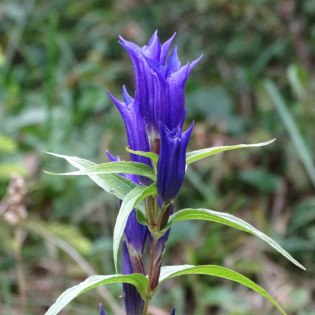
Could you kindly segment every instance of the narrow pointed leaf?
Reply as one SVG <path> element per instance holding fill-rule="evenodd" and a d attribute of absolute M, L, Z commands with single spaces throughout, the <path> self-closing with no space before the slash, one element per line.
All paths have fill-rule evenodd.
<path fill-rule="evenodd" d="M 117 217 L 114 229 L 113 240 L 113 254 L 115 269 L 117 273 L 117 261 L 119 246 L 121 239 L 122 238 L 127 221 L 130 214 L 137 204 L 148 196 L 156 194 L 156 185 L 152 184 L 151 186 L 138 186 L 128 193 L 124 199 L 122 203 Z"/>
<path fill-rule="evenodd" d="M 188 165 L 199 160 L 212 156 L 212 155 L 226 151 L 245 148 L 258 147 L 267 145 L 275 141 L 275 139 L 273 139 L 268 141 L 260 143 L 254 144 L 243 144 L 228 146 L 221 146 L 202 149 L 189 152 L 186 155 L 186 164 Z"/>
<path fill-rule="evenodd" d="M 82 170 L 78 171 L 63 173 L 54 173 L 45 171 L 47 174 L 54 175 L 70 176 L 89 175 L 112 174 L 132 174 L 144 176 L 149 178 L 155 181 L 155 175 L 152 168 L 142 163 L 134 162 L 128 162 L 119 161 L 115 162 L 111 162 L 93 165 Z"/>
<path fill-rule="evenodd" d="M 264 87 L 268 95 L 271 99 L 284 125 L 288 132 L 294 146 L 297 154 L 301 162 L 305 168 L 310 179 L 314 187 L 315 185 L 315 165 L 313 155 L 311 150 L 306 144 L 305 138 L 299 129 L 294 117 L 290 112 L 290 108 L 281 94 L 278 87 L 276 86 L 274 82 L 270 80 L 266 80 L 264 83 Z"/>
<path fill-rule="evenodd" d="M 267 243 L 290 261 L 301 269 L 306 270 L 304 266 L 302 265 L 296 260 L 274 240 L 245 221 L 230 214 L 206 209 L 184 209 L 179 211 L 175 213 L 169 218 L 169 222 L 166 228 L 168 228 L 172 223 L 189 220 L 202 220 L 215 222 L 230 226 L 235 228 L 246 232 L 256 236 Z"/>
<path fill-rule="evenodd" d="M 134 285 L 137 289 L 140 295 L 144 297 L 146 293 L 146 289 L 148 285 L 148 280 L 144 275 L 140 274 L 132 274 L 128 275 L 105 275 L 107 276 L 99 275 L 91 276 L 84 281 L 79 284 L 68 289 L 60 295 L 56 301 L 48 310 L 44 315 L 54 315 L 59 314 L 60 311 L 75 298 L 81 294 L 86 292 L 92 289 L 106 284 L 123 283 L 128 283 Z"/>
<path fill-rule="evenodd" d="M 219 266 L 211 265 L 194 266 L 192 265 L 181 265 L 179 266 L 170 266 L 162 267 L 160 277 L 160 283 L 172 278 L 183 275 L 195 275 L 197 274 L 202 275 L 206 275 L 218 277 L 230 280 L 236 282 L 245 286 L 257 292 L 261 295 L 267 299 L 284 315 L 286 315 L 286 313 L 277 301 L 276 301 L 261 287 L 246 277 L 239 273 L 227 268 Z"/>
<path fill-rule="evenodd" d="M 136 184 L 131 181 L 116 174 L 100 174 L 96 175 L 88 175 L 93 181 L 105 191 L 114 195 L 120 199 L 123 199 L 130 191 L 136 187 Z M 49 154 L 66 160 L 70 164 L 76 168 L 80 170 L 84 170 L 89 167 L 97 165 L 90 161 L 76 157 L 72 156 L 63 155 L 52 153 L 46 152 Z"/>
<path fill-rule="evenodd" d="M 141 156 L 150 158 L 155 165 L 156 165 L 158 160 L 158 156 L 157 154 L 153 152 L 149 152 L 137 151 L 133 150 L 128 147 L 126 147 L 126 151 L 133 154 Z"/>

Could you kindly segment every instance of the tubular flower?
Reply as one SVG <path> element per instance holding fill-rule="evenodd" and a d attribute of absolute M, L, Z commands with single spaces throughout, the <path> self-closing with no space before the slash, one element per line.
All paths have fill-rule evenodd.
<path fill-rule="evenodd" d="M 132 285 L 123 283 L 124 298 L 124 302 L 126 313 L 128 315 L 141 315 L 143 311 L 144 303 L 141 297 L 136 288 Z M 134 255 L 137 253 L 129 253 L 133 250 L 127 245 L 126 241 L 123 241 L 122 248 L 122 274 L 143 273 L 142 270 L 136 270 L 141 266 L 135 266 L 135 259 L 132 258 L 132 255 Z"/>
<path fill-rule="evenodd" d="M 139 106 L 138 102 L 131 97 L 123 86 L 123 101 L 121 101 L 116 98 L 109 92 L 109 95 L 114 104 L 115 104 L 123 119 L 126 129 L 128 146 L 133 150 L 145 151 L 146 153 L 150 149 L 144 120 L 140 112 Z M 133 154 L 129 154 L 132 161 L 143 163 L 148 165 L 152 165 L 148 158 Z"/>
<path fill-rule="evenodd" d="M 131 245 L 134 252 L 135 251 L 140 255 L 142 256 L 146 240 L 148 236 L 148 232 L 146 226 L 139 223 L 136 216 L 136 211 L 132 211 L 130 215 L 129 216 L 125 229 L 125 235 L 127 243 Z M 140 272 L 139 270 L 136 272 Z"/>
<path fill-rule="evenodd" d="M 129 54 L 135 68 L 137 89 L 135 97 L 139 102 L 141 112 L 145 120 L 150 139 L 154 139 L 159 138 L 159 130 L 158 126 L 160 121 L 164 124 L 171 130 L 179 126 L 182 127 L 186 116 L 184 100 L 184 91 L 186 82 L 190 72 L 200 59 L 200 58 L 192 62 L 182 66 L 177 54 L 176 46 L 168 58 L 169 48 L 173 41 L 175 34 L 162 45 L 155 31 L 147 46 L 141 47 L 120 37 L 120 43 Z"/>
<path fill-rule="evenodd" d="M 170 131 L 166 126 L 161 124 L 160 127 L 161 142 L 160 153 L 157 168 L 157 190 L 162 203 L 162 207 L 172 202 L 178 193 L 182 185 L 185 176 L 186 156 L 186 150 L 194 124 L 192 123 L 188 130 L 181 134 L 181 128 L 179 127 Z"/>
<path fill-rule="evenodd" d="M 143 252 L 147 237 L 148 237 L 148 231 L 146 226 L 142 225 L 137 221 L 136 213 L 134 209 L 129 216 L 126 227 L 124 232 L 125 236 L 122 246 L 122 273 L 125 274 L 140 273 L 145 274 L 143 262 Z M 133 285 L 124 283 L 123 285 L 125 310 L 127 315 L 141 315 L 143 310 L 144 303 L 136 288 Z"/>

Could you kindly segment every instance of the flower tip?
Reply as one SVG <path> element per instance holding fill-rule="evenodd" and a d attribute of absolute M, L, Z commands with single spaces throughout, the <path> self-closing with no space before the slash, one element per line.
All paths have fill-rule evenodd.
<path fill-rule="evenodd" d="M 109 150 L 106 150 L 105 153 L 110 161 L 111 162 L 115 162 L 120 161 L 120 160 L 119 156 L 115 156 L 112 154 L 111 153 Z"/>
<path fill-rule="evenodd" d="M 153 42 L 154 44 L 154 42 L 158 37 L 158 30 L 155 30 L 153 34 L 149 40 L 148 45 L 150 46 Z"/>
<path fill-rule="evenodd" d="M 193 129 L 194 125 L 195 125 L 195 121 L 193 120 L 189 128 L 188 129 L 188 130 Z"/>
<path fill-rule="evenodd" d="M 118 38 L 118 42 L 124 49 L 126 46 L 126 41 L 120 34 Z"/>
<path fill-rule="evenodd" d="M 122 108 L 124 104 L 109 91 L 108 90 L 108 95 L 111 100 L 116 106 L 118 109 L 119 111 Z"/>
<path fill-rule="evenodd" d="M 115 98 L 109 89 L 108 91 L 107 89 L 107 94 L 111 99 L 114 98 Z"/>
<path fill-rule="evenodd" d="M 193 121 L 187 130 L 183 132 L 182 136 L 187 142 L 187 144 L 189 140 L 193 129 L 195 124 L 195 122 Z"/>
<path fill-rule="evenodd" d="M 203 57 L 203 55 L 202 53 L 199 57 L 190 63 L 190 67 L 189 68 L 191 69 L 197 65 Z"/>
<path fill-rule="evenodd" d="M 134 99 L 130 96 L 127 90 L 125 85 L 124 84 L 122 88 L 123 92 L 123 97 L 124 101 L 126 104 L 130 104 Z"/>
<path fill-rule="evenodd" d="M 100 311 L 100 315 L 106 315 L 105 311 L 101 303 L 100 303 L 99 307 Z"/>
<path fill-rule="evenodd" d="M 118 37 L 118 41 L 119 43 L 127 41 L 122 37 L 124 36 L 120 35 Z"/>

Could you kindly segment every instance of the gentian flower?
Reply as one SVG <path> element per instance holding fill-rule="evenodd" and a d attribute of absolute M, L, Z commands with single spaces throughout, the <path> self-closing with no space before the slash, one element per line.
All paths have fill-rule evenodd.
<path fill-rule="evenodd" d="M 143 311 L 144 303 L 141 297 L 136 288 L 132 285 L 124 283 L 123 285 L 124 297 L 124 302 L 126 313 L 128 315 L 141 315 Z M 126 241 L 123 241 L 122 248 L 122 273 L 125 274 L 139 273 L 143 273 L 143 270 L 140 269 L 143 268 L 142 259 L 137 258 L 131 255 L 138 255 L 138 253 L 132 251 L 132 247 L 130 247 Z M 139 270 L 136 269 L 139 268 Z"/>
<path fill-rule="evenodd" d="M 158 225 L 162 230 L 173 210 L 173 202 L 182 185 L 185 173 L 186 150 L 193 127 L 193 123 L 184 133 L 182 130 L 186 116 L 184 91 L 187 79 L 192 69 L 198 62 L 200 58 L 183 66 L 178 58 L 176 46 L 169 55 L 169 50 L 174 38 L 175 34 L 162 45 L 155 31 L 147 46 L 141 47 L 120 37 L 120 43 L 129 54 L 134 65 L 136 76 L 136 85 L 135 98 L 131 97 L 123 86 L 123 101 L 119 100 L 109 93 L 111 99 L 121 114 L 125 125 L 128 145 L 131 149 L 146 152 L 152 151 L 159 155 L 157 170 L 157 180 L 158 202 L 162 212 Z M 133 210 L 128 219 L 124 232 L 124 238 L 122 246 L 122 274 L 141 273 L 146 275 L 143 257 L 144 247 L 149 236 L 149 232 L 146 226 L 140 224 L 137 220 L 135 210 Z M 127 284 L 123 284 L 125 308 L 127 315 L 142 315 L 144 302 L 134 286 Z M 152 290 L 156 287 L 160 271 L 163 251 L 169 235 L 169 230 L 155 243 L 154 264 L 156 271 L 150 280 L 150 286 Z M 127 175 L 121 174 L 139 185 L 147 185 L 151 182 L 146 178 L 135 175 Z M 150 159 L 130 153 L 131 160 L 152 166 Z M 119 159 L 107 153 L 111 162 Z M 152 240 L 150 236 L 150 246 L 152 246 Z M 175 308 L 171 314 L 175 315 Z"/>
<path fill-rule="evenodd" d="M 128 146 L 133 150 L 144 151 L 146 152 L 150 150 L 148 139 L 146 132 L 146 128 L 144 120 L 141 114 L 138 102 L 131 97 L 127 92 L 124 86 L 123 89 L 123 97 L 124 101 L 121 101 L 116 98 L 109 92 L 109 96 L 119 111 L 123 119 L 125 125 L 127 137 Z M 150 159 L 134 154 L 130 154 L 131 160 L 137 162 L 143 163 L 149 165 L 151 165 Z"/>
<path fill-rule="evenodd" d="M 134 65 L 136 76 L 136 83 L 137 87 L 135 97 L 139 102 L 141 112 L 146 122 L 149 139 L 151 144 L 154 139 L 159 139 L 159 125 L 160 121 L 171 130 L 178 127 L 182 127 L 185 119 L 186 114 L 184 100 L 184 91 L 186 82 L 190 72 L 200 59 L 200 58 L 182 67 L 175 48 L 167 59 L 167 56 L 175 34 L 167 41 L 163 44 L 160 42 L 156 31 L 149 41 L 148 45 L 142 48 L 120 37 L 120 43 L 129 54 Z"/>
<path fill-rule="evenodd" d="M 148 231 L 146 226 L 139 223 L 136 216 L 136 211 L 132 211 L 129 216 L 125 229 L 125 241 L 128 246 L 134 271 L 134 272 L 139 273 L 144 273 L 144 269 L 142 261 L 142 257 L 145 245 L 148 235 Z"/>
<path fill-rule="evenodd" d="M 177 127 L 176 129 L 170 130 L 164 125 L 160 124 L 160 128 L 161 142 L 160 153 L 157 168 L 157 189 L 162 202 L 162 207 L 172 202 L 178 193 L 182 185 L 185 176 L 186 158 L 186 150 L 194 124 L 193 124 L 183 133 L 181 133 L 181 128 Z"/>

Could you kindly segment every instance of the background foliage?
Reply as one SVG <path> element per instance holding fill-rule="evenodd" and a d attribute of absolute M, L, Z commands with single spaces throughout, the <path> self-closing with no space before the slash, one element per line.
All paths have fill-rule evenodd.
<path fill-rule="evenodd" d="M 315 5 L 313 0 L 190 1 L 110 0 L 65 1 L 25 0 L 2 0 L 0 4 L 0 251 L 0 314 L 42 314 L 64 289 L 79 282 L 88 275 L 113 273 L 111 246 L 114 220 L 118 207 L 117 201 L 105 193 L 87 178 L 76 177 L 70 178 L 50 176 L 43 173 L 42 169 L 62 171 L 68 167 L 58 159 L 45 155 L 44 150 L 78 156 L 99 162 L 105 160 L 105 148 L 126 157 L 123 125 L 117 112 L 105 93 L 109 89 L 118 96 L 124 82 L 131 92 L 134 88 L 130 61 L 117 42 L 118 34 L 143 45 L 156 28 L 163 41 L 176 31 L 181 59 L 185 62 L 204 54 L 203 60 L 191 76 L 187 89 L 188 121 L 195 120 L 196 124 L 190 148 L 195 149 L 209 146 L 256 142 L 278 138 L 270 147 L 229 152 L 197 164 L 189 170 L 177 207 L 203 207 L 236 213 L 277 240 L 308 268 L 307 273 L 299 270 L 252 237 L 231 229 L 208 223 L 175 224 L 168 247 L 167 264 L 221 264 L 247 275 L 267 289 L 285 308 L 289 314 L 314 315 L 315 237 L 315 174 L 314 165 L 315 79 L 314 75 L 315 31 Z M 276 314 L 261 297 L 226 281 L 193 276 L 170 282 L 154 301 L 159 307 L 169 309 L 175 304 L 179 314 L 208 314 L 259 315 Z M 27 193 L 20 205 L 26 207 L 28 215 L 18 226 L 9 223 L 6 214 L 12 210 L 13 196 L 7 191 L 12 173 L 23 175 Z M 84 295 L 69 305 L 67 314 L 97 314 L 97 305 L 101 300 L 110 309 L 120 309 L 105 289 Z M 120 286 L 112 286 L 110 292 L 119 304 Z M 27 284 L 27 291 L 23 291 L 23 278 Z M 156 310 L 156 314 L 163 314 L 162 310 Z"/>

